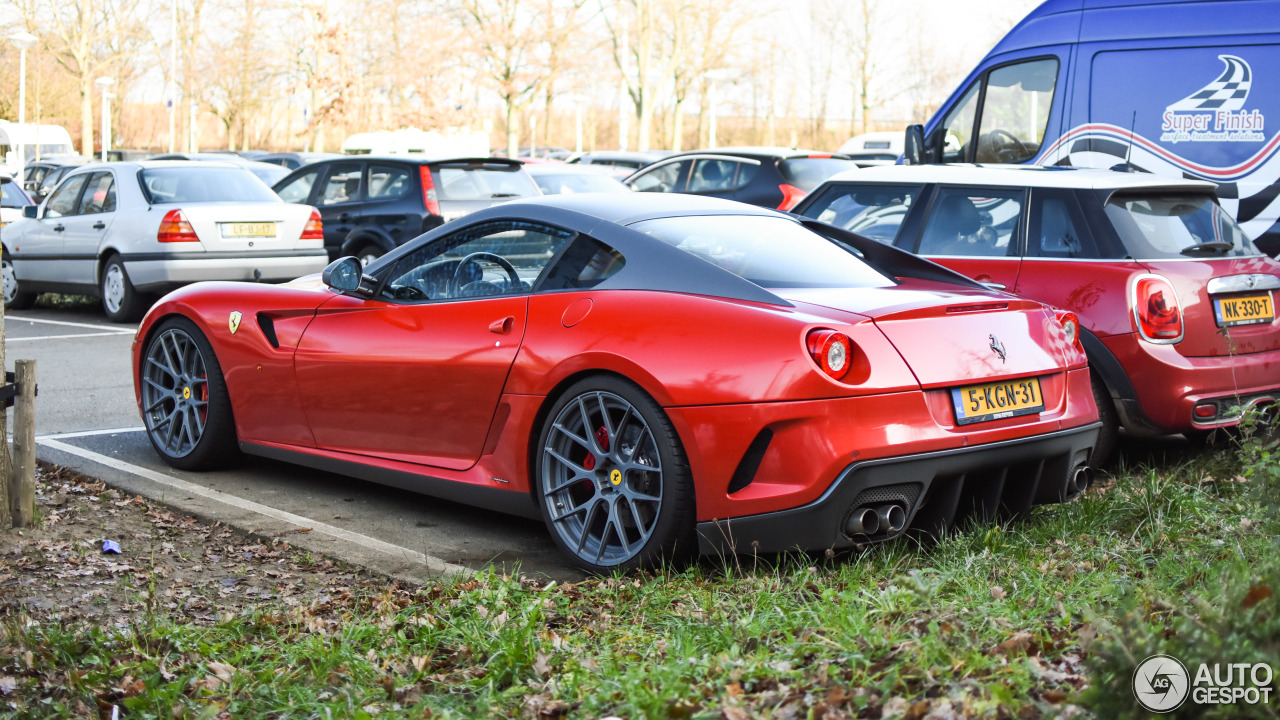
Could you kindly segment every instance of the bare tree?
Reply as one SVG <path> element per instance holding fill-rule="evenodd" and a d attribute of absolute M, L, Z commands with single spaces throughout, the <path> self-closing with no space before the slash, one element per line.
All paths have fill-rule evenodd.
<path fill-rule="evenodd" d="M 667 146 L 674 151 L 681 150 L 683 131 L 683 105 L 695 90 L 701 89 L 705 92 L 708 72 L 726 69 L 748 23 L 756 19 L 746 6 L 745 0 L 690 0 L 684 9 L 689 21 L 672 26 L 672 33 L 684 32 L 687 37 L 679 38 L 673 37 L 671 43 L 672 48 L 690 48 L 682 54 L 683 60 L 673 68 L 673 125 Z M 709 107 L 704 101 L 700 109 L 698 130 L 700 134 Z"/>
<path fill-rule="evenodd" d="M 660 88 L 686 59 L 688 48 L 691 0 L 602 0 L 602 13 L 609 35 L 615 63 L 622 76 L 624 87 L 635 106 L 638 126 L 637 148 L 642 151 L 650 149 L 654 111 L 658 104 Z"/>

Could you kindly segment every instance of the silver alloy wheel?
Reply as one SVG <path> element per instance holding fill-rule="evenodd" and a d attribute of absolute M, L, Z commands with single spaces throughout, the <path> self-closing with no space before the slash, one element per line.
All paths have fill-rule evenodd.
<path fill-rule="evenodd" d="M 146 351 L 145 364 L 142 370 L 142 389 L 143 415 L 146 427 L 157 448 L 174 457 L 186 456 L 195 448 L 203 435 L 208 413 L 208 386 L 205 359 L 193 338 L 184 330 L 170 327 L 152 340 Z"/>
<path fill-rule="evenodd" d="M 110 263 L 107 268 L 103 280 L 103 301 L 108 311 L 113 314 L 118 313 L 125 300 L 125 286 L 126 280 L 123 269 L 118 263 Z"/>
<path fill-rule="evenodd" d="M 19 287 L 11 260 L 6 257 L 0 261 L 0 277 L 3 283 L 3 299 L 6 304 L 12 303 L 17 296 Z"/>
<path fill-rule="evenodd" d="M 604 391 L 588 391 L 576 397 L 561 410 L 553 422 L 541 454 L 541 495 L 554 529 L 571 552 L 583 560 L 599 566 L 617 566 L 630 560 L 643 550 L 653 534 L 663 502 L 663 477 L 659 449 L 651 428 L 633 405 L 618 395 Z"/>
<path fill-rule="evenodd" d="M 382 253 L 373 249 L 366 249 L 359 254 L 358 258 L 363 268 L 376 260 L 381 257 Z"/>

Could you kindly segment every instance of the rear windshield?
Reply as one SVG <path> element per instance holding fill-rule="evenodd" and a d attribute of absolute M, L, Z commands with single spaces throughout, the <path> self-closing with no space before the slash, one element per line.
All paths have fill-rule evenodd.
<path fill-rule="evenodd" d="M 839 172 L 857 169 L 857 164 L 850 160 L 834 158 L 794 158 L 785 160 L 779 163 L 779 169 L 782 176 L 787 182 L 806 191 L 814 189 L 824 181 Z"/>
<path fill-rule="evenodd" d="M 29 206 L 31 203 L 29 199 L 16 182 L 5 178 L 0 180 L 0 206 L 13 208 Z"/>
<path fill-rule="evenodd" d="M 541 194 L 528 174 L 518 167 L 502 165 L 460 164 L 439 166 L 433 170 L 433 179 L 440 201 L 474 201 L 535 196 Z"/>
<path fill-rule="evenodd" d="M 139 180 L 150 204 L 157 204 L 188 202 L 283 202 L 267 185 L 246 169 L 234 167 L 177 167 L 173 168 L 150 168 L 139 171 Z"/>
<path fill-rule="evenodd" d="M 641 221 L 630 227 L 696 256 L 764 288 L 852 288 L 893 286 L 894 282 L 871 267 L 854 255 L 793 221 L 778 217 L 722 215 L 718 216 L 677 217 Z"/>
<path fill-rule="evenodd" d="M 1139 260 L 1190 257 L 1251 256 L 1260 254 L 1233 218 L 1208 196 L 1202 195 L 1162 195 L 1123 196 L 1113 197 L 1106 207 L 1106 212 L 1131 257 Z"/>
<path fill-rule="evenodd" d="M 534 177 L 535 182 L 544 194 L 564 194 L 610 192 L 630 192 L 629 188 L 609 175 L 589 173 L 566 173 L 562 174 L 546 173 L 537 173 Z"/>

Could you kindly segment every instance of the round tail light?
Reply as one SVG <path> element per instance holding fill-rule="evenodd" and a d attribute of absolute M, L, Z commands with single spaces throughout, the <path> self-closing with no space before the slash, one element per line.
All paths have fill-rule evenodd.
<path fill-rule="evenodd" d="M 817 329 L 810 332 L 807 337 L 807 346 L 811 356 L 820 369 L 832 379 L 839 380 L 846 375 L 853 362 L 853 346 L 848 337 L 841 333 L 827 329 Z"/>

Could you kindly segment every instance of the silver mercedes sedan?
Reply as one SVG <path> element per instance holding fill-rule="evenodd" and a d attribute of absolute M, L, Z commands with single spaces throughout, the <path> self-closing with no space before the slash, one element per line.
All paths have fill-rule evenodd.
<path fill-rule="evenodd" d="M 323 269 L 327 262 L 320 215 L 313 207 L 283 202 L 271 189 L 249 171 L 232 163 L 144 161 L 90 164 L 69 174 L 40 205 L 24 208 L 24 218 L 3 228 L 3 291 L 6 308 L 19 309 L 30 306 L 42 291 L 100 296 L 106 314 L 112 321 L 125 322 L 140 318 L 154 295 L 199 280 L 285 281 Z"/>

